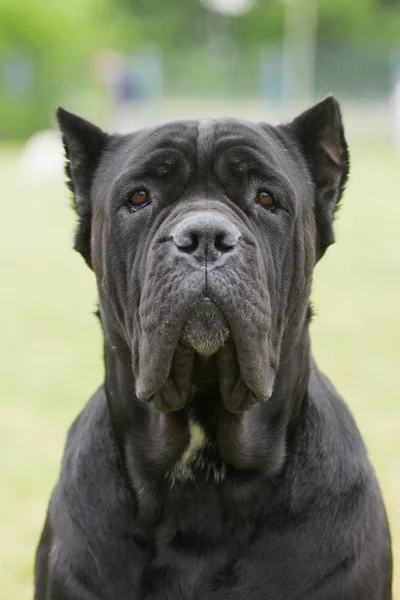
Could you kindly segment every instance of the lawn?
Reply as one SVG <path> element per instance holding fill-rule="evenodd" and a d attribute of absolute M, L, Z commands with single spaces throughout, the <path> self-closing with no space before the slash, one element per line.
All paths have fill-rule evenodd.
<path fill-rule="evenodd" d="M 0 152 L 2 234 L 0 238 L 1 298 L 0 380 L 2 385 L 0 429 L 0 460 L 2 492 L 0 498 L 0 595 L 3 600 L 24 600 L 32 596 L 32 570 L 34 551 L 42 525 L 50 492 L 56 480 L 67 427 L 102 379 L 101 342 L 99 327 L 93 314 L 96 298 L 93 276 L 78 255 L 70 249 L 74 219 L 66 192 L 60 183 L 42 190 L 19 178 L 15 170 L 16 150 L 2 148 Z M 312 326 L 313 347 L 318 362 L 347 400 L 357 419 L 382 486 L 392 529 L 395 557 L 400 555 L 400 403 L 399 399 L 400 311 L 400 159 L 383 143 L 355 144 L 352 155 L 352 173 L 337 223 L 337 244 L 330 249 L 316 270 L 313 298 L 317 313 Z M 400 600 L 400 566 L 394 596 Z"/>

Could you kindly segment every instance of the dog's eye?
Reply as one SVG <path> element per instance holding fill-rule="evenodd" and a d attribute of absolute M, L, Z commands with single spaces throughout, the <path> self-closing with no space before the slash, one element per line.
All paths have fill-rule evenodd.
<path fill-rule="evenodd" d="M 258 190 L 256 198 L 258 203 L 266 209 L 271 211 L 275 210 L 277 206 L 277 202 L 275 198 L 271 193 L 266 190 Z"/>
<path fill-rule="evenodd" d="M 133 212 L 142 207 L 150 203 L 150 199 L 149 194 L 144 190 L 140 189 L 135 191 L 131 194 L 127 200 L 127 205 L 129 209 Z"/>

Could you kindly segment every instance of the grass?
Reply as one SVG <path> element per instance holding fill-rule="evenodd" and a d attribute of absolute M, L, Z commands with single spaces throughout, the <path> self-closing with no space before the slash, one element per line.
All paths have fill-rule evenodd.
<path fill-rule="evenodd" d="M 0 496 L 0 587 L 3 600 L 23 600 L 32 596 L 32 567 L 35 548 L 44 518 L 48 498 L 57 476 L 67 427 L 102 379 L 101 342 L 99 327 L 92 314 L 96 298 L 94 278 L 79 256 L 70 249 L 74 218 L 68 204 L 67 194 L 61 184 L 42 190 L 20 180 L 15 170 L 16 151 L 3 148 L 0 152 L 2 234 L 0 238 L 1 297 L 0 379 L 2 386 L 0 430 L 0 462 L 2 489 Z M 313 347 L 318 362 L 347 400 L 356 417 L 381 483 L 391 524 L 395 557 L 400 555 L 400 533 L 399 420 L 400 242 L 399 161 L 385 144 L 367 144 L 353 148 L 352 174 L 336 227 L 338 242 L 316 268 L 313 298 L 317 311 L 312 327 Z M 394 597 L 400 600 L 400 572 L 398 568 Z"/>

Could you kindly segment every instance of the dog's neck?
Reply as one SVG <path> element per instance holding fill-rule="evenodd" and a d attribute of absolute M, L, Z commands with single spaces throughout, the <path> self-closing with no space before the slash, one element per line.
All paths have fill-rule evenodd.
<path fill-rule="evenodd" d="M 279 366 L 273 394 L 267 402 L 259 404 L 242 414 L 231 414 L 224 409 L 219 395 L 218 386 L 215 382 L 212 363 L 201 365 L 198 370 L 191 400 L 185 409 L 165 414 L 154 411 L 150 405 L 137 401 L 129 351 L 121 344 L 113 343 L 105 328 L 105 385 L 112 427 L 115 439 L 133 479 L 145 479 L 154 483 L 165 478 L 191 449 L 198 448 L 202 436 L 217 452 L 222 463 L 229 469 L 258 471 L 268 476 L 278 473 L 284 464 L 288 435 L 295 430 L 297 416 L 303 401 L 307 394 L 310 364 L 309 319 L 308 312 L 304 311 L 303 318 L 283 336 Z"/>

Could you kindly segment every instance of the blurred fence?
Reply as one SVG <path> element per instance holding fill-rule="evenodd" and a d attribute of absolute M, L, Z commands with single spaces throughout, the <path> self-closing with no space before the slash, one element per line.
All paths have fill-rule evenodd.
<path fill-rule="evenodd" d="M 164 54 L 156 48 L 141 48 L 133 56 L 127 56 L 123 83 L 118 90 L 118 81 L 107 87 L 98 81 L 92 63 L 67 64 L 50 67 L 31 56 L 19 51 L 0 58 L 0 110 L 3 117 L 0 123 L 0 137 L 24 137 L 37 129 L 52 126 L 55 105 L 65 103 L 83 113 L 88 104 L 97 104 L 94 114 L 118 109 L 118 98 L 122 93 L 125 106 L 166 101 L 177 98 L 216 100 L 233 99 L 257 99 L 278 105 L 291 101 L 283 47 L 273 46 L 256 49 L 243 48 L 232 44 L 224 47 L 211 46 L 183 52 L 178 50 Z M 349 47 L 342 45 L 335 47 L 320 46 L 317 50 L 314 71 L 314 97 L 319 98 L 333 92 L 343 100 L 385 101 L 392 95 L 395 73 L 400 67 L 400 51 L 365 46 Z M 73 107 L 68 100 L 74 98 Z"/>
<path fill-rule="evenodd" d="M 260 96 L 272 101 L 282 102 L 288 99 L 284 84 L 285 65 L 283 48 L 276 46 L 264 48 L 260 51 L 245 51 L 239 48 L 232 48 L 230 53 L 222 54 L 211 52 L 194 53 L 190 55 L 179 53 L 167 55 L 163 58 L 164 66 L 165 95 L 216 97 L 237 96 L 246 98 Z M 321 47 L 317 49 L 314 73 L 314 95 L 319 97 L 332 92 L 350 99 L 364 98 L 373 99 L 381 99 L 388 98 L 392 91 L 395 66 L 400 66 L 400 54 L 386 49 L 379 49 L 368 47 Z"/>

